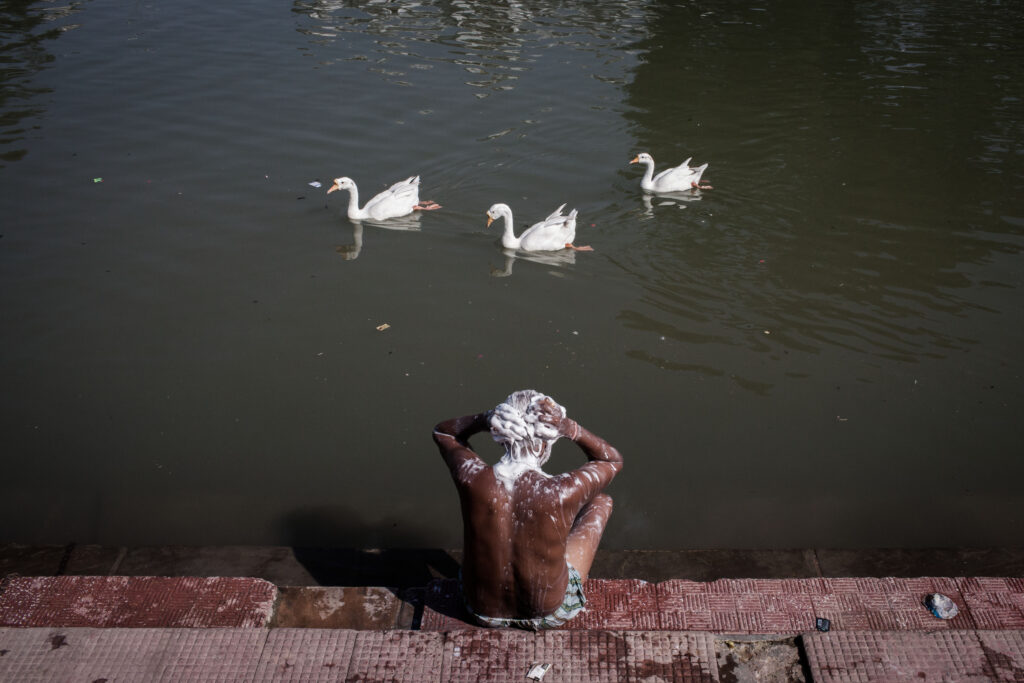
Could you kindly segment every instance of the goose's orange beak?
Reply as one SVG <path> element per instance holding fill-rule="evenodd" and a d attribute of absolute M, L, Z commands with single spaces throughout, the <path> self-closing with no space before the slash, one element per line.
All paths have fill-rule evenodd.
<path fill-rule="evenodd" d="M 634 158 L 629 162 L 630 164 L 637 163 L 639 162 L 639 158 L 638 156 Z"/>
<path fill-rule="evenodd" d="M 336 182 L 327 190 L 327 194 L 329 194 L 334 191 L 340 190 L 340 188 Z"/>
<path fill-rule="evenodd" d="M 487 217 L 487 222 L 486 226 L 489 227 L 492 223 L 494 219 L 488 214 Z"/>

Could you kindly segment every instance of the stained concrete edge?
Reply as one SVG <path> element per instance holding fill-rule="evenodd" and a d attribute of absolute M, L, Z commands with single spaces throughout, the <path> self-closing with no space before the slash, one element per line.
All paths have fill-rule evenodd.
<path fill-rule="evenodd" d="M 8 543 L 0 545 L 0 578 L 10 574 L 25 576 L 92 575 L 153 576 L 210 576 L 262 578 L 279 586 L 388 586 L 398 589 L 426 586 L 432 579 L 457 577 L 462 551 L 437 549 L 341 549 L 276 546 L 144 546 L 125 547 L 78 544 L 40 546 Z M 722 578 L 810 578 L 815 577 L 1024 576 L 1024 548 L 970 548 L 950 549 L 637 550 L 599 550 L 591 572 L 592 578 L 637 579 L 654 582 L 676 579 L 711 581 Z"/>

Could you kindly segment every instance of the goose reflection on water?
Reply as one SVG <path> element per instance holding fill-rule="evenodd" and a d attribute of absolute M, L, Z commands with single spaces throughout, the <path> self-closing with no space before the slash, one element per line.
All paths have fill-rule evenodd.
<path fill-rule="evenodd" d="M 700 190 L 685 190 L 685 191 L 666 193 L 660 193 L 656 195 L 645 193 L 641 196 L 644 208 L 643 214 L 647 217 L 654 217 L 655 200 L 658 206 L 675 206 L 680 209 L 685 209 L 688 203 L 700 201 L 702 199 Z"/>
<path fill-rule="evenodd" d="M 363 245 L 363 229 L 364 225 L 390 230 L 416 232 L 421 231 L 420 221 L 422 214 L 416 213 L 391 219 L 384 221 L 360 220 L 350 220 L 353 226 L 353 242 L 349 244 L 338 245 L 335 250 L 344 260 L 349 261 L 357 259 L 361 252 Z"/>
<path fill-rule="evenodd" d="M 537 252 L 529 253 L 508 249 L 502 249 L 504 257 L 504 268 L 491 268 L 490 273 L 491 277 L 506 277 L 511 276 L 514 262 L 518 259 L 535 263 L 545 266 L 561 268 L 574 265 L 576 261 L 576 251 L 568 250 L 553 252 Z M 557 271 L 552 275 L 560 275 Z"/>

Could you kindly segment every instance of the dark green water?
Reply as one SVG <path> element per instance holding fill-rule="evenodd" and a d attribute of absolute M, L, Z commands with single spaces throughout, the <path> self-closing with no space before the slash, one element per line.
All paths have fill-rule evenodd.
<path fill-rule="evenodd" d="M 437 420 L 489 408 L 513 390 L 530 387 L 552 394 L 577 420 L 619 446 L 628 464 L 610 491 L 617 503 L 604 543 L 619 548 L 939 546 L 1024 545 L 1022 436 L 1024 320 L 1024 5 L 998 2 L 650 3 L 269 3 L 238 7 L 185 0 L 159 3 L 96 1 L 66 4 L 0 2 L 0 382 L 0 521 L 0 542 L 247 543 L 453 547 L 461 541 L 456 496 L 429 436 Z M 494 202 L 508 203 L 522 228 L 566 202 L 581 213 L 577 241 L 595 252 L 542 258 L 505 255 L 483 213 Z M 346 197 L 324 192 L 334 176 L 354 177 L 365 196 L 413 173 L 423 176 L 422 196 L 445 206 L 397 229 L 353 225 L 343 214 Z M 692 156 L 715 189 L 674 198 L 644 197 L 631 157 L 649 151 L 661 168 Z M 581 461 L 569 444 L 558 446 L 552 465 L 563 470 Z M 497 449 L 484 438 L 473 442 L 490 459 Z"/>

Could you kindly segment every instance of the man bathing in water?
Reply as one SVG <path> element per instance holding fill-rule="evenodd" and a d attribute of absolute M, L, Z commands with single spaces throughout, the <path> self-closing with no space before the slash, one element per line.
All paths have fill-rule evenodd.
<path fill-rule="evenodd" d="M 448 420 L 437 425 L 433 436 L 454 480 L 460 498 L 464 528 L 464 554 L 462 572 L 462 592 L 469 610 L 482 625 L 538 629 L 559 627 L 582 611 L 585 603 L 582 586 L 588 575 L 601 537 L 612 510 L 612 498 L 602 492 L 624 465 L 616 448 L 567 417 L 565 409 L 549 397 L 531 390 L 515 392 L 492 411 Z M 562 436 L 573 440 L 590 461 L 573 471 L 551 477 L 540 468 L 549 459 L 553 443 Z M 487 466 L 468 445 L 469 436 L 489 429 L 493 438 L 504 446 L 505 453 L 494 467 Z"/>

